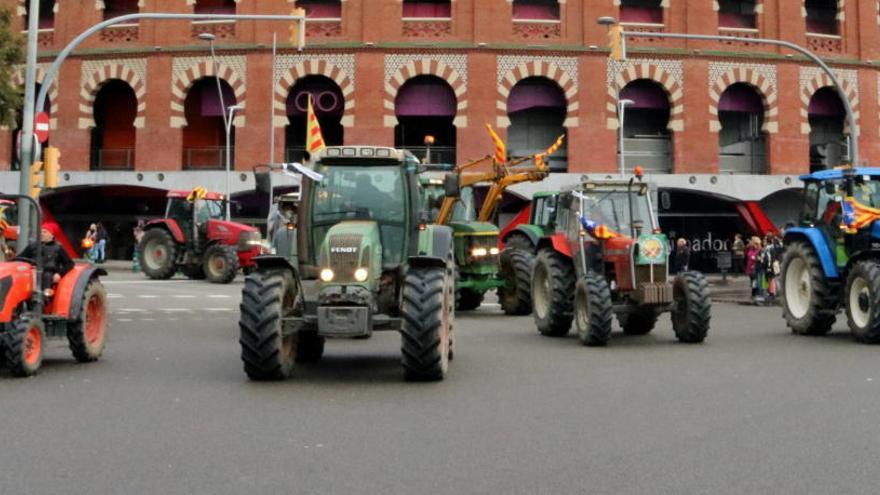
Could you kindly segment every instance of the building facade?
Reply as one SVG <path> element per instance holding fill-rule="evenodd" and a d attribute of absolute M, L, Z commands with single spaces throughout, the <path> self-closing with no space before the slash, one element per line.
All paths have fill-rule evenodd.
<path fill-rule="evenodd" d="M 54 55 L 79 33 L 97 22 L 130 12 L 286 14 L 298 6 L 307 10 L 307 48 L 299 53 L 290 44 L 288 23 L 253 21 L 144 21 L 110 27 L 86 41 L 62 67 L 58 79 L 51 83 L 46 109 L 51 118 L 51 144 L 62 149 L 63 186 L 124 185 L 157 189 L 222 183 L 223 109 L 233 103 L 240 109 L 232 119 L 236 192 L 253 190 L 252 166 L 300 158 L 305 138 L 305 108 L 311 95 L 328 144 L 372 144 L 405 147 L 424 157 L 426 135 L 434 136 L 430 160 L 460 163 L 492 152 L 484 124 L 494 125 L 515 157 L 542 149 L 563 133 L 566 145 L 550 159 L 558 184 L 584 174 L 610 175 L 618 171 L 618 101 L 628 99 L 623 126 L 626 168 L 643 165 L 657 184 L 682 198 L 661 197 L 661 214 L 673 220 L 693 214 L 683 208 L 679 217 L 674 203 L 693 206 L 688 193 L 708 193 L 731 202 L 725 214 L 749 216 L 737 202 L 760 201 L 779 224 L 789 214 L 787 189 L 797 187 L 796 174 L 839 164 L 847 152 L 844 104 L 819 68 L 787 50 L 754 44 L 636 38 L 627 41 L 629 59 L 619 62 L 608 59 L 607 30 L 595 21 L 600 16 L 615 16 L 629 31 L 686 33 L 782 39 L 808 48 L 831 63 L 857 118 L 862 161 L 880 162 L 880 4 L 875 0 L 298 0 L 43 0 L 40 7 L 40 83 Z M 0 130 L 0 170 L 15 169 L 14 129 Z M 14 9 L 23 30 L 27 16 L 26 0 L 0 0 L 0 5 Z M 214 34 L 217 57 L 213 64 L 203 33 Z M 278 34 L 277 57 L 272 56 L 273 34 Z M 1 183 L 16 183 L 8 172 Z"/>

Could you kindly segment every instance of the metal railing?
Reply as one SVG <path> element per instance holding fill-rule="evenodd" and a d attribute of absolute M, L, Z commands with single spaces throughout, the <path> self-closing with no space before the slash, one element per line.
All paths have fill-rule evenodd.
<path fill-rule="evenodd" d="M 110 149 L 94 148 L 91 151 L 91 166 L 92 170 L 130 170 L 134 168 L 135 160 L 135 148 Z"/>
<path fill-rule="evenodd" d="M 424 163 L 439 164 L 456 164 L 456 147 L 452 146 L 430 146 L 430 159 L 426 161 L 429 147 L 423 146 L 397 146 L 398 148 L 408 150 L 420 160 Z"/>
<path fill-rule="evenodd" d="M 215 147 L 192 147 L 183 149 L 183 168 L 189 170 L 221 170 L 225 169 L 225 147 L 219 146 Z M 231 155 L 234 156 L 230 167 L 234 168 L 234 158 L 235 148 L 231 147 Z"/>

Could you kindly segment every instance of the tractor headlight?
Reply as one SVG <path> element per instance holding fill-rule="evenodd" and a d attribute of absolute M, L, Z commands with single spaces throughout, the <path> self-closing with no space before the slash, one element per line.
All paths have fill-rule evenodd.
<path fill-rule="evenodd" d="M 488 254 L 488 250 L 486 248 L 482 247 L 478 247 L 472 249 L 471 253 L 473 257 L 484 257 Z"/>
<path fill-rule="evenodd" d="M 493 247 L 489 249 L 489 254 L 494 256 L 499 254 L 499 250 L 497 247 Z"/>
<path fill-rule="evenodd" d="M 324 282 L 331 282 L 334 278 L 335 275 L 332 269 L 326 268 L 321 270 L 320 275 L 320 279 Z"/>
<path fill-rule="evenodd" d="M 354 273 L 354 277 L 357 282 L 364 282 L 367 280 L 368 276 L 368 270 L 365 268 L 358 268 Z"/>

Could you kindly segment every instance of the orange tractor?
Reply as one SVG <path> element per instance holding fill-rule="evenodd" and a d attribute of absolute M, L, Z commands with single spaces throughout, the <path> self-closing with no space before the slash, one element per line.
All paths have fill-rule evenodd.
<path fill-rule="evenodd" d="M 28 376 L 34 374 L 41 366 L 47 337 L 67 338 L 74 357 L 78 362 L 89 362 L 97 360 L 101 355 L 106 341 L 107 319 L 106 291 L 98 278 L 107 272 L 86 263 L 78 263 L 51 287 L 41 287 L 43 271 L 42 246 L 39 241 L 40 211 L 36 201 L 27 196 L 0 195 L 0 200 L 8 199 L 29 202 L 36 218 L 29 236 L 36 248 L 36 256 L 32 259 L 17 257 L 10 261 L 0 263 L 0 347 L 0 356 L 14 376 Z"/>

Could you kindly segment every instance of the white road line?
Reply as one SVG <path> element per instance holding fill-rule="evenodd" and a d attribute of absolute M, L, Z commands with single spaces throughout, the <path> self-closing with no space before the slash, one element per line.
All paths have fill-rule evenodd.
<path fill-rule="evenodd" d="M 141 321 L 155 321 L 155 318 L 141 318 Z"/>
<path fill-rule="evenodd" d="M 158 295 L 146 294 L 143 294 L 135 296 L 140 299 L 154 299 L 159 297 Z"/>
<path fill-rule="evenodd" d="M 202 308 L 203 311 L 232 311 L 238 308 Z"/>
<path fill-rule="evenodd" d="M 120 313 L 141 312 L 148 312 L 149 310 L 141 308 L 115 308 L 111 310 L 111 312 L 116 313 Z"/>
<path fill-rule="evenodd" d="M 134 321 L 130 318 L 117 318 L 116 322 L 117 321 L 122 322 L 129 322 Z"/>
<path fill-rule="evenodd" d="M 213 294 L 206 296 L 209 298 L 228 298 L 232 297 L 231 295 L 221 294 Z"/>
<path fill-rule="evenodd" d="M 109 299 L 124 298 L 125 296 L 121 294 L 112 293 L 108 293 L 107 296 Z"/>
<path fill-rule="evenodd" d="M 195 295 L 185 294 L 176 294 L 171 296 L 174 298 L 189 299 L 196 298 L 196 296 Z"/>
<path fill-rule="evenodd" d="M 194 309 L 190 308 L 160 308 L 161 311 L 166 312 L 190 312 L 194 311 Z"/>

